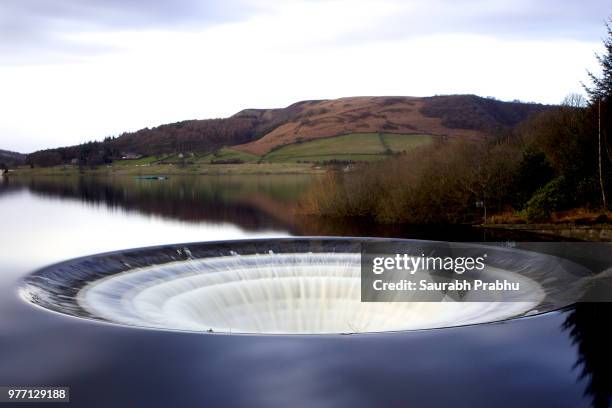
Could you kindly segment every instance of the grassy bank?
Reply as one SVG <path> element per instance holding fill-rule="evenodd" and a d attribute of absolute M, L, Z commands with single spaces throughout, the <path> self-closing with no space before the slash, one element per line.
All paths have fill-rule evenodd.
<path fill-rule="evenodd" d="M 10 173 L 8 177 L 21 176 L 69 176 L 82 174 L 93 175 L 122 175 L 133 176 L 156 175 L 229 175 L 268 174 L 317 174 L 325 172 L 320 168 L 309 164 L 291 163 L 270 163 L 212 164 L 199 163 L 182 166 L 170 164 L 152 164 L 130 165 L 126 164 L 80 169 L 76 166 L 61 166 L 34 168 L 22 167 Z"/>
<path fill-rule="evenodd" d="M 546 223 L 544 224 L 487 224 L 479 226 L 488 230 L 496 230 L 515 231 L 533 233 L 540 235 L 547 235 L 559 237 L 566 239 L 597 242 L 612 242 L 612 224 L 577 225 L 569 223 L 567 224 L 558 224 Z"/>
<path fill-rule="evenodd" d="M 536 223 L 531 223 L 522 213 L 506 213 L 493 216 L 488 219 L 486 223 L 478 226 L 491 230 L 501 230 L 522 231 L 546 235 L 550 235 L 559 236 L 565 238 L 582 240 L 587 241 L 612 241 L 612 212 L 593 211 L 586 208 L 577 208 L 568 210 L 552 213 L 548 220 Z"/>
<path fill-rule="evenodd" d="M 545 225 L 549 226 L 562 225 L 585 225 L 612 224 L 612 211 L 599 211 L 581 207 L 562 211 L 552 212 L 549 217 L 541 222 L 537 223 L 530 223 L 530 221 L 524 212 L 506 212 L 489 217 L 486 221 L 486 226 L 509 225 Z"/>

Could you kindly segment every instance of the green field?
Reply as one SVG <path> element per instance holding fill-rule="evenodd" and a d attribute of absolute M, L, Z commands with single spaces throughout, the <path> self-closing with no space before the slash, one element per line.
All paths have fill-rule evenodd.
<path fill-rule="evenodd" d="M 384 144 L 385 144 L 394 152 L 398 152 L 407 151 L 412 149 L 416 147 L 431 143 L 432 141 L 432 135 L 412 134 L 394 134 L 386 133 L 381 135 Z"/>
<path fill-rule="evenodd" d="M 229 148 L 225 147 L 220 149 L 214 153 L 209 154 L 197 160 L 199 162 L 206 163 L 210 163 L 211 161 L 226 160 L 240 160 L 245 163 L 257 163 L 260 158 L 259 156 L 236 150 Z"/>
<path fill-rule="evenodd" d="M 410 150 L 418 146 L 430 143 L 433 138 L 429 135 L 414 134 L 366 133 L 355 133 L 334 137 L 317 139 L 301 143 L 297 143 L 281 147 L 264 156 L 262 160 L 266 162 L 296 162 L 300 161 L 311 162 L 318 162 L 332 160 L 343 160 L 366 161 L 383 159 L 388 153 L 387 149 L 394 153 Z"/>
<path fill-rule="evenodd" d="M 223 148 L 213 153 L 197 154 L 187 154 L 182 158 L 177 154 L 171 154 L 156 156 L 146 156 L 139 159 L 127 160 L 117 160 L 113 162 L 113 166 L 142 166 L 171 164 L 180 164 L 183 160 L 188 164 L 209 164 L 213 161 L 223 161 L 240 160 L 245 163 L 257 163 L 261 157 L 229 148 Z"/>
<path fill-rule="evenodd" d="M 133 160 L 117 160 L 109 166 L 99 166 L 95 169 L 68 165 L 28 170 L 24 167 L 19 170 L 19 174 L 60 175 L 74 174 L 84 171 L 95 174 L 138 175 L 197 174 L 297 174 L 317 172 L 321 169 L 312 164 L 335 160 L 344 161 L 370 161 L 383 159 L 391 153 L 403 152 L 432 142 L 432 136 L 419 134 L 361 133 L 354 133 L 346 135 L 324 138 L 283 146 L 262 157 L 225 147 L 213 153 L 188 153 L 181 159 L 178 153 L 155 156 L 148 156 Z"/>
<path fill-rule="evenodd" d="M 420 134 L 364 133 L 351 134 L 319 139 L 287 145 L 274 150 L 263 157 L 236 150 L 228 147 L 222 148 L 213 153 L 197 154 L 193 156 L 187 155 L 184 160 L 189 163 L 200 164 L 210 164 L 214 162 L 223 162 L 240 161 L 244 163 L 288 163 L 307 162 L 311 163 L 335 160 L 348 161 L 368 161 L 379 160 L 391 154 L 410 150 L 414 148 L 432 142 L 432 136 Z M 150 156 L 135 160 L 118 161 L 114 164 L 125 166 L 129 165 L 136 166 L 163 164 L 179 164 L 181 160 L 177 154 L 161 156 Z"/>
<path fill-rule="evenodd" d="M 113 165 L 126 166 L 138 166 L 155 164 L 164 160 L 168 158 L 168 155 L 162 156 L 146 156 L 139 159 L 125 160 L 117 160 L 113 162 Z"/>

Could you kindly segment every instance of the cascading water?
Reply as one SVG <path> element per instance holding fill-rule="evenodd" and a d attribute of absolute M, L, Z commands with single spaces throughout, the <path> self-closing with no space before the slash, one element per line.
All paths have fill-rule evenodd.
<path fill-rule="evenodd" d="M 208 332 L 269 334 L 318 334 L 380 332 L 436 328 L 497 321 L 546 310 L 547 291 L 538 281 L 536 273 L 531 277 L 491 265 L 486 272 L 494 277 L 512 277 L 518 279 L 536 295 L 530 301 L 470 302 L 469 293 L 462 303 L 445 296 L 441 302 L 394 302 L 364 303 L 360 301 L 360 255 L 357 240 L 270 240 L 227 243 L 195 244 L 130 251 L 85 258 L 54 266 L 29 276 L 22 292 L 23 296 L 35 304 L 64 313 L 127 325 L 155 328 Z M 262 250 L 267 246 L 276 250 Z"/>

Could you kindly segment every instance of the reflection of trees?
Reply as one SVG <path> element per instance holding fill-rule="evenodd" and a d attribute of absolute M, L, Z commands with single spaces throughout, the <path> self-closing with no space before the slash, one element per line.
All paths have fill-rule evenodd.
<path fill-rule="evenodd" d="M 136 180 L 131 177 L 42 177 L 29 178 L 12 177 L 0 185 L 0 192 L 16 191 L 26 188 L 35 194 L 47 197 L 78 200 L 82 202 L 96 205 L 103 204 L 110 208 L 123 210 L 188 222 L 232 223 L 244 229 L 254 231 L 268 229 L 276 229 L 288 231 L 294 235 L 394 237 L 454 241 L 534 240 L 532 235 L 510 231 L 486 231 L 465 226 L 412 226 L 396 224 L 384 225 L 365 219 L 338 219 L 307 216 L 299 216 L 296 212 L 298 198 L 307 188 L 311 179 L 307 176 L 174 176 L 167 180 Z"/>
<path fill-rule="evenodd" d="M 293 205 L 286 197 L 287 191 L 274 191 L 286 187 L 287 183 L 279 183 L 278 187 L 271 183 L 255 183 L 255 179 L 245 180 L 224 178 L 176 177 L 164 181 L 152 180 L 135 180 L 131 178 L 71 177 L 57 178 L 10 179 L 10 189 L 27 188 L 34 193 L 47 197 L 73 199 L 92 204 L 103 204 L 111 208 L 120 209 L 189 222 L 211 222 L 216 223 L 229 222 L 248 230 L 274 229 L 294 230 L 293 216 L 294 210 Z"/>
<path fill-rule="evenodd" d="M 585 379 L 589 382 L 584 393 L 592 398 L 592 408 L 609 407 L 612 400 L 612 328 L 609 322 L 612 315 L 612 303 L 580 303 L 570 312 L 563 325 L 563 329 L 568 331 L 572 339 L 573 344 L 577 346 L 578 358 L 575 367 L 580 370 L 579 379 Z"/>

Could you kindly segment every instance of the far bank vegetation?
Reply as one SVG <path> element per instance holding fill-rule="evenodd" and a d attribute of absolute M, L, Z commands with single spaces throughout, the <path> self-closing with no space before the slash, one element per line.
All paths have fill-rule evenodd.
<path fill-rule="evenodd" d="M 547 221 L 556 212 L 579 207 L 599 211 L 603 205 L 599 182 L 597 133 L 598 109 L 592 105 L 586 107 L 584 98 L 574 95 L 567 98 L 562 106 L 536 115 L 513 130 L 501 132 L 484 143 L 464 141 L 439 141 L 432 145 L 421 147 L 381 162 L 362 164 L 350 172 L 329 172 L 317 182 L 302 200 L 302 210 L 306 213 L 334 217 L 366 217 L 382 223 L 480 223 L 485 221 L 504 220 L 503 213 L 514 222 L 528 221 L 532 222 Z M 607 149 L 604 159 L 604 189 L 609 190 L 610 170 L 610 155 Z M 606 129 L 610 129 L 610 120 L 606 119 Z M 602 109 L 611 112 L 607 103 Z"/>

